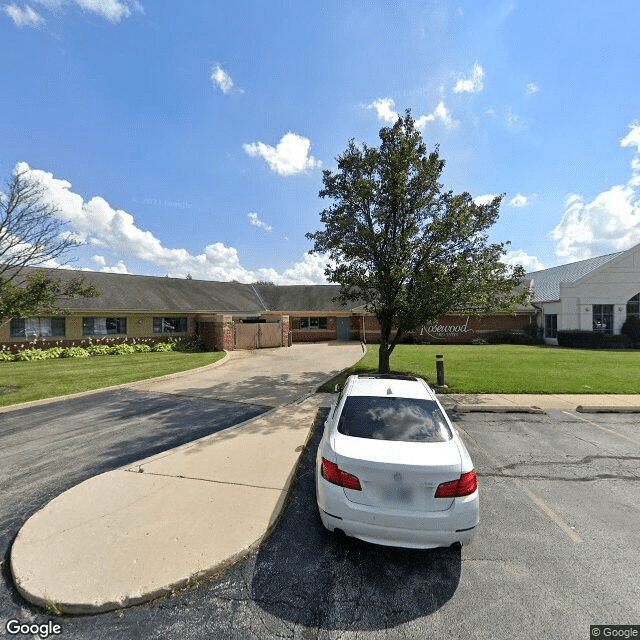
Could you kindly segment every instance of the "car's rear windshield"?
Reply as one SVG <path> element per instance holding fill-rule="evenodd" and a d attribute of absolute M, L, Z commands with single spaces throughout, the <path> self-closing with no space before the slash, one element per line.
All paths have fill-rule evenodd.
<path fill-rule="evenodd" d="M 338 424 L 338 431 L 345 435 L 356 437 L 394 441 L 419 442 L 444 442 L 452 437 L 444 416 L 436 403 L 432 400 L 392 397 L 351 396 L 345 402 Z"/>

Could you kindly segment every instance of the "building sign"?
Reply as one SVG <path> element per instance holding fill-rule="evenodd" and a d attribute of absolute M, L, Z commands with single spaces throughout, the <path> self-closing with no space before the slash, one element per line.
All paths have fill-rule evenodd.
<path fill-rule="evenodd" d="M 419 335 L 421 336 L 425 335 L 437 339 L 442 339 L 458 337 L 467 333 L 476 333 L 469 325 L 469 316 L 463 324 L 453 325 L 434 324 L 428 326 L 424 325 L 421 327 Z"/>

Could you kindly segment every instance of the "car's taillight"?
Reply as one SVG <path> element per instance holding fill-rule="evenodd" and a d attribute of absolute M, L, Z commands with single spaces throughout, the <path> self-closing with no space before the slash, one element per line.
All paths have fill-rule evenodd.
<path fill-rule="evenodd" d="M 459 479 L 441 484 L 439 485 L 435 494 L 435 498 L 451 498 L 467 496 L 475 492 L 477 488 L 477 478 L 475 472 L 472 470 L 461 475 Z"/>
<path fill-rule="evenodd" d="M 321 476 L 329 482 L 347 488 L 360 491 L 361 487 L 359 480 L 357 477 L 342 470 L 338 466 L 338 465 L 322 458 Z"/>

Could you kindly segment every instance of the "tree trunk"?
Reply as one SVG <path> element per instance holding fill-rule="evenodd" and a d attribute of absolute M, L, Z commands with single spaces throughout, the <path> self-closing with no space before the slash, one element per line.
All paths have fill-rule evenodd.
<path fill-rule="evenodd" d="M 389 344 L 387 340 L 382 337 L 381 338 L 379 353 L 378 373 L 386 374 L 390 372 L 389 359 L 390 361 L 390 353 Z"/>

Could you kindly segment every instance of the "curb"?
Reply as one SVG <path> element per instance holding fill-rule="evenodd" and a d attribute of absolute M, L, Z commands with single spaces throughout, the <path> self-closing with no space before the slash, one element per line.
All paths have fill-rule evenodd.
<path fill-rule="evenodd" d="M 99 393 L 121 389 L 156 381 L 169 380 L 181 377 L 197 371 L 203 371 L 220 366 L 227 363 L 230 359 L 230 352 L 225 351 L 225 355 L 219 360 L 215 362 L 204 366 L 155 377 L 147 378 L 122 384 L 65 395 L 39 399 L 0 407 L 0 414 L 27 408 L 65 401 L 86 396 L 94 395 Z"/>
<path fill-rule="evenodd" d="M 481 412 L 486 413 L 518 413 L 541 414 L 547 413 L 546 411 L 538 407 L 518 405 L 504 406 L 506 405 L 479 405 L 457 404 L 454 407 L 454 411 L 461 413 Z"/>
<path fill-rule="evenodd" d="M 586 406 L 580 405 L 575 410 L 576 412 L 585 413 L 623 413 L 625 414 L 640 413 L 640 407 L 630 406 Z"/>

